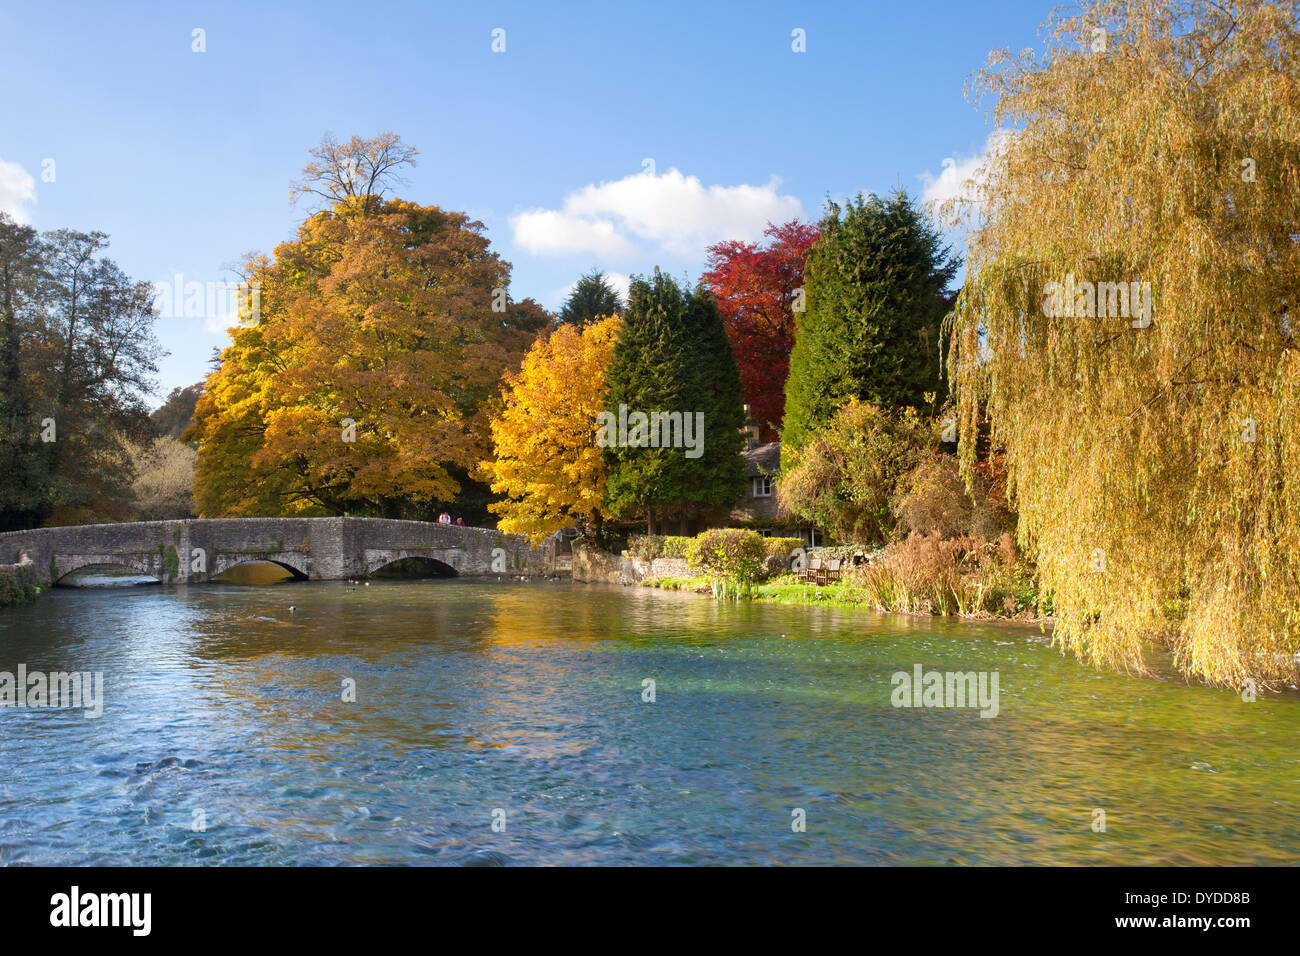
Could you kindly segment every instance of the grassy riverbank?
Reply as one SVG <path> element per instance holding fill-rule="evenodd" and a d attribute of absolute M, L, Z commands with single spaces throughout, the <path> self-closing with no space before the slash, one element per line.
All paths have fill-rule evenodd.
<path fill-rule="evenodd" d="M 741 598 L 772 603 L 866 608 L 892 613 L 1034 623 L 1050 622 L 1055 614 L 1050 595 L 1043 594 L 1035 567 L 1019 553 L 1009 532 L 991 540 L 972 535 L 951 537 L 912 535 L 875 548 L 849 546 L 804 550 L 797 539 L 761 538 L 755 531 L 742 529 L 714 529 L 694 538 L 635 538 L 621 557 L 605 553 L 603 561 L 586 560 L 582 577 L 575 562 L 575 579 L 638 581 L 644 586 L 700 592 L 718 598 Z M 819 585 L 804 580 L 793 570 L 805 567 L 834 569 L 836 581 Z"/>
<path fill-rule="evenodd" d="M 988 609 L 985 602 L 972 602 L 969 606 L 940 610 L 923 602 L 912 602 L 902 606 L 888 601 L 879 587 L 862 585 L 849 578 L 829 585 L 817 585 L 799 581 L 794 574 L 775 577 L 755 586 L 749 599 L 767 603 L 848 608 L 862 608 L 891 613 L 902 613 L 926 616 L 946 615 L 975 620 L 1003 620 L 1021 623 L 1049 624 L 1054 617 L 1041 612 L 1028 592 L 996 612 Z M 707 576 L 647 578 L 639 585 L 667 590 L 690 591 L 705 595 L 712 595 L 711 580 Z"/>

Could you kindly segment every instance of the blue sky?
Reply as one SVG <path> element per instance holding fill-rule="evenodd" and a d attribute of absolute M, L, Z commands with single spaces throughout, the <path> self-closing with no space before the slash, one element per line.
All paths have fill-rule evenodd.
<path fill-rule="evenodd" d="M 289 204 L 288 189 L 323 133 L 370 135 L 390 128 L 421 151 L 402 197 L 468 212 L 484 222 L 493 245 L 514 267 L 511 294 L 557 309 L 569 284 L 594 265 L 621 277 L 659 267 L 696 278 L 708 243 L 724 238 L 758 238 L 766 219 L 819 218 L 825 199 L 903 187 L 919 195 L 941 191 L 984 150 L 990 130 L 983 110 L 964 99 L 965 82 L 995 47 L 1034 47 L 1051 2 L 765 3 L 549 4 L 379 3 L 45 3 L 0 6 L 0 208 L 44 230 L 65 227 L 109 232 L 109 254 L 137 279 L 210 283 L 233 279 L 229 265 L 291 237 L 309 207 Z M 171 355 L 162 362 L 158 394 L 202 379 L 210 351 L 226 341 L 219 316 L 160 319 L 158 337 Z M 493 53 L 493 29 L 505 30 L 505 52 Z M 805 31 L 806 53 L 792 51 L 794 29 Z M 202 29 L 206 51 L 193 52 L 195 29 Z"/>

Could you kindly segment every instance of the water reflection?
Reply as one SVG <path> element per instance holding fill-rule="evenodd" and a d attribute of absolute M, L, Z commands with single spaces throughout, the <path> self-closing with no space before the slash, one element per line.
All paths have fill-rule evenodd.
<path fill-rule="evenodd" d="M 69 712 L 0 708 L 0 861 L 39 863 L 830 863 L 1295 863 L 1300 840 L 1295 788 L 1300 707 L 1295 695 L 1246 704 L 1229 692 L 1099 673 L 1065 659 L 1032 628 L 977 626 L 832 609 L 727 603 L 646 589 L 444 579 L 258 587 L 220 585 L 103 591 L 62 589 L 0 615 L 0 666 L 105 672 L 105 716 L 96 722 Z M 928 668 L 1000 672 L 1001 713 L 988 721 L 969 711 L 894 708 L 889 676 L 918 663 Z M 789 831 L 793 807 L 807 810 L 808 833 Z M 1109 832 L 1092 833 L 1091 811 L 1106 808 Z M 507 833 L 491 831 L 491 810 L 507 810 Z M 655 681 L 655 703 L 641 700 L 646 679 Z M 193 830 L 194 810 L 205 812 L 206 830 Z"/>
<path fill-rule="evenodd" d="M 263 587 L 294 581 L 297 577 L 294 571 L 282 565 L 268 561 L 253 560 L 244 562 L 230 567 L 214 578 L 216 582 L 244 586 Z"/>

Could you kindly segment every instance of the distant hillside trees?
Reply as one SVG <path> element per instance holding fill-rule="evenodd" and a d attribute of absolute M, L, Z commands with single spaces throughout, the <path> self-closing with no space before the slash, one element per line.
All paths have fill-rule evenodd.
<path fill-rule="evenodd" d="M 202 382 L 190 386 L 173 388 L 162 405 L 152 413 L 150 417 L 157 435 L 179 439 L 192 422 L 197 401 L 203 390 Z"/>

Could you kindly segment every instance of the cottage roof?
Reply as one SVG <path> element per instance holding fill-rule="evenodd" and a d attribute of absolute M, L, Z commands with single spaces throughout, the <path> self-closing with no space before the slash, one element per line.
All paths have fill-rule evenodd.
<path fill-rule="evenodd" d="M 778 471 L 780 466 L 780 459 L 781 441 L 754 445 L 741 452 L 746 460 L 746 469 L 748 477 L 755 477 L 772 474 Z"/>

